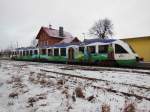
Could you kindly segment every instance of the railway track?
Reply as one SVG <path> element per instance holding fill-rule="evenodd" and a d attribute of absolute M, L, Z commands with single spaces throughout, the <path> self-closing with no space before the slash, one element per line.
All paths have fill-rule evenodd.
<path fill-rule="evenodd" d="M 91 67 L 96 69 L 99 68 L 105 68 L 106 70 L 110 70 L 108 69 L 112 68 L 116 70 L 120 70 L 124 69 L 124 71 L 129 71 L 129 70 L 134 72 L 136 70 L 149 70 L 148 74 L 149 72 L 150 74 L 150 63 L 140 63 L 136 66 L 132 67 L 128 67 L 124 66 L 125 67 L 118 66 L 120 67 L 116 66 L 106 66 L 92 65 L 85 65 L 75 64 L 71 64 L 57 63 L 53 63 L 51 64 L 58 65 L 62 65 L 66 66 L 64 65 L 69 66 L 74 66 L 72 67 L 76 66 L 74 67 L 78 66 L 83 68 L 86 67 Z M 44 62 L 39 62 L 41 63 L 45 63 L 49 64 L 50 63 Z"/>
<path fill-rule="evenodd" d="M 138 73 L 142 74 L 146 74 L 150 75 L 150 64 L 145 64 L 147 65 L 143 64 L 140 64 L 136 67 L 105 67 L 101 66 L 89 65 L 80 65 L 76 64 L 78 65 L 75 64 L 71 65 L 73 64 L 68 64 L 56 63 L 52 63 L 52 64 L 56 66 L 60 66 L 62 68 L 60 69 L 71 70 L 78 69 L 85 70 L 100 71 L 106 70 L 107 71 L 114 71 L 127 72 Z M 51 66 L 51 63 L 47 63 L 45 63 L 49 65 L 50 64 Z M 43 65 L 43 62 L 42 63 Z"/>
<path fill-rule="evenodd" d="M 127 72 L 138 73 L 142 74 L 146 74 L 150 75 L 150 64 L 146 64 L 146 66 L 144 63 L 140 64 L 136 67 L 107 67 L 99 66 L 91 65 L 93 66 L 87 65 L 80 65 L 72 64 L 74 65 L 70 64 L 57 63 L 53 63 L 41 62 L 32 62 L 30 60 L 28 65 L 34 65 L 39 66 L 39 63 L 41 64 L 48 65 L 48 66 L 54 64 L 52 65 L 57 66 L 61 68 L 62 69 L 67 70 L 71 70 L 78 69 L 85 70 L 89 71 L 87 70 L 98 71 L 104 71 L 102 70 L 109 71 L 114 71 Z M 21 61 L 24 62 L 26 61 Z"/>
<path fill-rule="evenodd" d="M 113 71 L 128 72 L 135 73 L 146 74 L 150 75 L 150 70 L 148 69 L 149 70 L 145 69 L 147 70 L 143 69 L 145 70 L 141 69 L 135 69 L 131 68 L 133 69 L 129 68 L 131 69 L 127 68 L 122 68 L 108 67 L 102 67 L 88 66 L 73 65 L 69 65 L 65 67 L 60 68 L 66 70 L 72 70 L 77 69 L 91 71 L 105 71 L 103 70 L 108 71 Z"/>
<path fill-rule="evenodd" d="M 42 69 L 39 70 L 43 72 L 48 72 L 56 74 L 62 76 L 66 76 L 70 78 L 70 77 L 75 78 L 86 80 L 92 81 L 96 82 L 94 81 L 100 81 L 113 84 L 118 84 L 128 86 L 135 87 L 141 89 L 147 89 L 145 90 L 150 91 L 150 87 L 139 86 L 131 84 L 119 83 L 109 81 L 101 79 L 92 78 L 84 76 L 81 76 L 70 74 L 60 72 L 48 70 Z M 117 90 L 110 88 L 103 87 L 92 85 L 91 86 L 91 87 L 104 90 L 109 92 L 122 95 L 130 97 L 134 97 L 140 100 L 144 99 L 150 101 L 150 98 L 148 97 L 142 96 L 137 94 L 124 92 L 122 91 Z M 55 77 L 53 76 L 52 76 L 53 78 Z"/>
<path fill-rule="evenodd" d="M 40 71 L 49 72 L 56 74 L 60 74 L 61 75 L 74 77 L 84 79 L 96 81 L 100 81 L 114 84 L 122 84 L 123 85 L 135 87 L 143 89 L 143 88 L 149 90 L 150 90 L 150 87 L 140 86 L 133 84 L 119 83 L 106 80 L 102 79 L 93 78 L 85 76 L 82 76 L 71 74 L 60 72 L 48 70 L 42 69 L 40 69 Z"/>

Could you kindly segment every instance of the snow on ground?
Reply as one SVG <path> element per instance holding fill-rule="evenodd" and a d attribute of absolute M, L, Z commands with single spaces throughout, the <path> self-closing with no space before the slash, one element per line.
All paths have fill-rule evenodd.
<path fill-rule="evenodd" d="M 110 112 L 125 112 L 125 110 L 131 108 L 137 112 L 150 112 L 150 74 L 134 73 L 114 70 L 110 71 L 105 70 L 95 71 L 79 69 L 75 67 L 71 69 L 63 69 L 71 67 L 70 65 L 58 64 L 29 62 L 0 60 L 0 112 Z M 89 80 L 87 79 L 68 76 L 63 76 L 61 73 L 79 76 L 95 78 L 100 80 Z M 48 70 L 46 72 L 41 70 Z M 141 69 L 137 71 L 142 71 Z M 52 73 L 57 72 L 59 73 Z"/>

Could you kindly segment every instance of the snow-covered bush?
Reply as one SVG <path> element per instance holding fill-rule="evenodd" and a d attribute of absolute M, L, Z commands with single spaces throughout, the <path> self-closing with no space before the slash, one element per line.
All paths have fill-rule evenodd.
<path fill-rule="evenodd" d="M 19 94 L 17 92 L 13 92 L 9 94 L 9 98 L 13 98 L 18 97 Z"/>
<path fill-rule="evenodd" d="M 85 96 L 81 88 L 80 87 L 76 87 L 75 92 L 77 97 L 84 98 L 85 98 Z"/>
<path fill-rule="evenodd" d="M 131 104 L 127 104 L 124 108 L 124 111 L 122 112 L 136 112 L 135 105 L 134 103 L 129 103 Z"/>
<path fill-rule="evenodd" d="M 104 103 L 101 107 L 102 112 L 110 112 L 110 105 L 105 104 Z"/>

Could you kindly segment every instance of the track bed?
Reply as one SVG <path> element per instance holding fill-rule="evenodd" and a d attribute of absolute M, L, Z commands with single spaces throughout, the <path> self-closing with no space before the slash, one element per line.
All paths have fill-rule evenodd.
<path fill-rule="evenodd" d="M 71 112 L 83 111 L 84 112 L 90 112 L 101 111 L 103 106 L 105 106 L 113 112 L 123 112 L 128 105 L 132 104 L 135 106 L 136 112 L 150 112 L 150 70 L 134 69 L 115 68 L 107 67 L 83 66 L 75 65 L 57 64 L 47 63 L 27 62 L 15 61 L 6 61 L 2 60 L 0 69 L 1 77 L 0 83 L 2 83 L 1 88 L 0 99 L 0 107 L 5 111 L 14 110 L 30 111 L 35 109 L 40 112 L 41 110 L 46 111 L 53 111 L 64 112 L 68 111 L 67 108 Z M 28 99 L 31 97 L 36 97 L 40 94 L 46 95 L 45 99 L 35 101 L 32 106 L 28 106 Z M 16 82 L 12 82 L 12 84 L 7 83 L 14 77 L 21 77 L 21 84 L 25 86 L 11 86 L 16 84 Z M 79 86 L 83 93 L 83 97 L 76 97 L 76 101 L 73 100 L 74 92 Z M 9 97 L 9 93 L 13 92 L 16 91 L 19 93 L 17 98 L 13 99 Z M 14 104 L 8 107 L 8 102 L 10 105 L 10 99 Z M 45 105 L 46 106 L 40 106 Z"/>

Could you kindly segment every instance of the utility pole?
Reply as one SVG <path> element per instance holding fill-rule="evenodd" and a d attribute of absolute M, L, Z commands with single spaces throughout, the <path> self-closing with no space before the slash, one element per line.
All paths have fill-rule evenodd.
<path fill-rule="evenodd" d="M 18 47 L 18 40 L 17 42 L 17 49 Z"/>
<path fill-rule="evenodd" d="M 85 33 L 82 33 L 84 38 L 84 42 L 85 40 Z"/>

